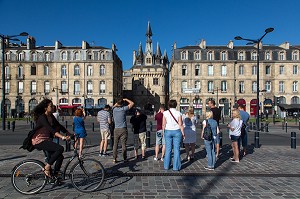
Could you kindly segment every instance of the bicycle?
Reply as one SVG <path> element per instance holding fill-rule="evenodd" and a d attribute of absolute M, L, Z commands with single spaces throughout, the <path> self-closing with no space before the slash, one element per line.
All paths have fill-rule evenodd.
<path fill-rule="evenodd" d="M 104 180 L 105 176 L 105 171 L 103 165 L 98 161 L 92 158 L 79 158 L 78 153 L 74 153 L 74 155 L 69 159 L 62 172 L 60 176 L 56 177 L 50 177 L 46 176 L 43 170 L 46 164 L 41 161 L 36 159 L 26 159 L 20 162 L 13 168 L 11 177 L 11 181 L 13 186 L 19 193 L 27 195 L 35 194 L 39 192 L 48 184 L 58 183 L 61 180 L 59 179 L 66 180 L 67 175 L 71 181 L 74 188 L 75 188 L 79 191 L 87 193 L 92 192 L 98 189 L 102 184 Z M 71 163 L 77 156 L 77 161 L 73 165 L 69 171 L 66 171 Z M 76 138 L 72 138 L 73 142 L 73 149 Z M 46 156 L 45 159 L 46 159 L 50 156 Z"/>

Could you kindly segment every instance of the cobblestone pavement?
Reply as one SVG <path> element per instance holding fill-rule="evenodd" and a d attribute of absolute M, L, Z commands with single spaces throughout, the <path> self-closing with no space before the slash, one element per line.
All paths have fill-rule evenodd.
<path fill-rule="evenodd" d="M 101 161 L 109 175 L 100 189 L 94 193 L 86 194 L 76 191 L 68 179 L 62 186 L 52 187 L 48 185 L 38 194 L 30 197 L 22 195 L 15 191 L 10 182 L 10 172 L 14 165 L 27 158 L 35 158 L 43 161 L 43 156 L 42 152 L 36 150 L 30 153 L 18 149 L 19 146 L 8 145 L 1 146 L 0 163 L 0 198 L 53 198 L 57 199 L 64 198 L 194 198 L 192 199 L 200 198 L 300 198 L 300 160 L 299 149 L 292 149 L 282 146 L 263 146 L 257 149 L 250 146 L 250 153 L 242 159 L 240 163 L 230 163 L 229 158 L 232 154 L 231 149 L 228 145 L 224 145 L 222 149 L 222 153 L 217 163 L 217 168 L 213 171 L 207 171 L 203 168 L 207 163 L 205 150 L 202 145 L 197 147 L 196 152 L 196 158 L 193 162 L 189 161 L 182 161 L 182 171 L 176 172 L 171 169 L 167 171 L 163 169 L 163 162 L 153 160 L 154 150 L 153 146 L 147 150 L 147 160 L 133 160 L 134 152 L 131 146 L 128 147 L 129 162 L 125 163 L 120 160 L 117 164 L 113 164 L 111 155 L 104 158 L 98 156 L 98 146 L 88 146 L 85 150 L 86 157 L 92 157 Z M 65 158 L 70 158 L 73 152 L 64 152 Z M 185 158 L 183 147 L 181 158 Z"/>

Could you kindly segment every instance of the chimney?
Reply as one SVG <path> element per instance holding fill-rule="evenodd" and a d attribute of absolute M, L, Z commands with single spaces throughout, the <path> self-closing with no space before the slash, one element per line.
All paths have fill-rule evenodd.
<path fill-rule="evenodd" d="M 59 50 L 58 49 L 62 48 L 62 43 L 57 40 L 56 42 L 55 40 L 55 50 Z"/>
<path fill-rule="evenodd" d="M 228 48 L 233 49 L 233 44 L 234 44 L 232 40 L 231 39 L 227 45 Z"/>
<path fill-rule="evenodd" d="M 34 37 L 30 36 L 28 36 L 27 39 L 27 50 L 34 49 L 36 46 L 36 42 Z"/>
<path fill-rule="evenodd" d="M 173 47 L 174 51 L 177 47 L 176 42 L 174 42 Z"/>
<path fill-rule="evenodd" d="M 278 46 L 285 49 L 286 49 L 286 50 L 290 48 L 290 46 L 289 42 L 285 42 L 280 45 Z"/>
<path fill-rule="evenodd" d="M 202 39 L 199 45 L 200 48 L 202 49 L 206 49 L 206 41 L 203 39 Z"/>
<path fill-rule="evenodd" d="M 88 43 L 86 41 L 82 41 L 82 49 L 88 49 L 90 47 Z"/>

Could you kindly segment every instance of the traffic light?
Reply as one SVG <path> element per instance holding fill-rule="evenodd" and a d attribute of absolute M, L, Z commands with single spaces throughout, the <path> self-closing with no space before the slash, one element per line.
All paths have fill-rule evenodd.
<path fill-rule="evenodd" d="M 277 105 L 280 104 L 280 100 L 281 101 L 279 96 L 278 98 L 277 96 L 276 103 Z"/>
<path fill-rule="evenodd" d="M 273 106 L 277 106 L 277 97 L 275 95 L 273 101 Z"/>

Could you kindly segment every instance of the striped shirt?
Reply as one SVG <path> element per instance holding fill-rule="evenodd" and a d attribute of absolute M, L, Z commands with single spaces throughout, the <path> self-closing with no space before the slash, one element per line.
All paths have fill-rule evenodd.
<path fill-rule="evenodd" d="M 111 117 L 109 112 L 105 110 L 102 110 L 98 112 L 97 116 L 97 120 L 100 124 L 100 128 L 101 130 L 105 130 L 109 129 L 109 125 L 108 120 L 112 118 Z"/>

